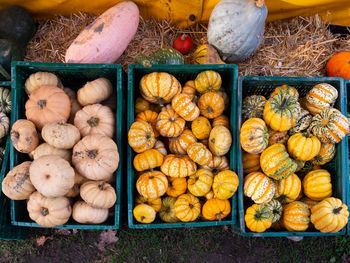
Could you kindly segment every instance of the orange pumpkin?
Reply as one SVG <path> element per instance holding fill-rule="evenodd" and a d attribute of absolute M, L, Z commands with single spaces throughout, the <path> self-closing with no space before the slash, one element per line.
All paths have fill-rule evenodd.
<path fill-rule="evenodd" d="M 283 212 L 283 224 L 285 228 L 289 231 L 304 231 L 309 227 L 310 219 L 310 211 L 309 206 L 304 203 L 299 201 L 295 201 L 291 203 L 290 203 L 284 207 Z"/>
<path fill-rule="evenodd" d="M 156 167 L 161 166 L 163 162 L 163 155 L 158 151 L 154 149 L 150 149 L 136 155 L 133 161 L 134 168 L 138 171 L 143 171 L 155 168 Z"/>
<path fill-rule="evenodd" d="M 292 202 L 298 199 L 299 196 L 301 192 L 301 181 L 297 175 L 295 174 L 291 174 L 291 175 L 284 179 L 275 181 L 276 190 L 274 198 L 279 198 L 281 202 L 291 203 Z"/>
<path fill-rule="evenodd" d="M 146 111 L 141 112 L 136 116 L 134 121 L 144 121 L 151 125 L 154 133 L 156 138 L 157 137 L 159 136 L 159 132 L 156 129 L 156 124 L 158 115 L 159 114 L 155 112 L 150 110 L 146 110 Z"/>
<path fill-rule="evenodd" d="M 40 131 L 46 123 L 51 123 L 55 122 L 57 123 L 62 121 L 66 123 L 70 115 L 70 109 L 71 105 L 70 100 L 67 94 L 61 89 L 55 86 L 42 86 L 41 88 L 37 89 L 31 93 L 28 100 L 25 105 L 25 114 L 28 120 L 32 121 Z"/>
<path fill-rule="evenodd" d="M 214 220 L 218 220 L 220 221 L 228 215 L 231 211 L 231 206 L 229 201 L 227 200 L 223 200 L 215 198 L 214 198 L 207 200 L 203 206 L 202 210 L 202 214 L 205 219 L 213 221 Z"/>
<path fill-rule="evenodd" d="M 260 154 L 252 154 L 245 152 L 243 152 L 242 156 L 243 172 L 247 174 L 253 172 L 259 171 L 260 169 Z"/>
<path fill-rule="evenodd" d="M 215 197 L 221 199 L 227 199 L 233 196 L 234 194 L 237 190 L 239 183 L 238 177 L 236 173 L 230 170 L 226 170 L 221 172 L 214 176 L 213 186 L 212 186 Z"/>
<path fill-rule="evenodd" d="M 180 219 L 182 222 L 186 222 L 193 221 L 197 219 L 201 211 L 201 205 L 199 199 L 191 194 L 183 194 L 178 197 L 175 203 L 175 213 L 176 217 Z"/>
<path fill-rule="evenodd" d="M 349 65 L 350 57 L 350 52 L 341 52 L 332 56 L 330 60 L 328 62 L 326 67 L 327 75 L 331 77 L 341 77 L 345 79 L 350 79 L 350 63 Z"/>
<path fill-rule="evenodd" d="M 209 140 L 209 148 L 212 153 L 216 156 L 222 156 L 229 152 L 232 142 L 232 137 L 229 129 L 223 126 L 217 126 L 212 129 L 210 133 Z"/>
<path fill-rule="evenodd" d="M 223 112 L 225 107 L 224 103 L 224 99 L 218 94 L 215 92 L 208 92 L 204 94 L 199 98 L 198 102 L 198 106 L 202 115 L 210 119 L 216 118 L 216 117 L 220 116 Z"/>
<path fill-rule="evenodd" d="M 222 82 L 221 76 L 218 72 L 210 70 L 206 70 L 199 73 L 196 78 L 194 82 L 195 82 L 195 87 L 198 92 L 201 93 L 211 92 L 219 90 L 221 86 Z"/>
<path fill-rule="evenodd" d="M 196 105 L 196 104 L 191 101 L 190 97 L 185 94 L 179 94 L 175 95 L 173 99 L 171 104 L 176 113 L 178 113 L 184 120 L 188 121 L 192 121 L 196 119 L 198 117 L 200 113 L 199 109 Z"/>
<path fill-rule="evenodd" d="M 156 211 L 154 212 L 159 212 L 161 208 L 162 202 L 161 198 L 160 197 L 151 199 L 152 198 L 145 198 L 144 196 L 140 195 L 138 195 L 135 200 L 135 206 L 139 205 L 140 204 L 145 204 L 150 206 Z"/>
<path fill-rule="evenodd" d="M 164 159 L 163 163 L 160 168 L 163 173 L 168 176 L 173 177 L 184 177 L 189 176 L 193 174 L 197 171 L 197 167 L 195 163 L 186 155 L 180 155 L 168 154 Z"/>
<path fill-rule="evenodd" d="M 135 114 L 137 114 L 144 111 L 149 110 L 150 110 L 150 103 L 146 100 L 140 97 L 138 97 L 135 101 Z"/>
<path fill-rule="evenodd" d="M 154 145 L 156 141 L 152 127 L 148 123 L 143 121 L 138 121 L 140 122 L 134 122 L 129 129 L 128 138 L 129 145 L 132 147 L 135 152 L 140 153 L 145 151 L 145 150 L 153 148 Z"/>
<path fill-rule="evenodd" d="M 164 158 L 167 154 L 167 151 L 163 142 L 159 140 L 157 140 L 153 148 L 154 149 L 161 153 L 163 156 Z"/>
<path fill-rule="evenodd" d="M 223 126 L 229 129 L 229 121 L 228 117 L 224 115 L 221 115 L 213 119 L 212 126 L 213 127 L 219 126 Z"/>
<path fill-rule="evenodd" d="M 183 85 L 182 92 L 180 93 L 188 95 L 192 101 L 193 101 L 196 95 L 196 93 L 195 84 L 193 80 L 189 80 L 191 81 L 187 81 L 184 86 Z"/>
<path fill-rule="evenodd" d="M 186 124 L 185 120 L 178 115 L 172 108 L 169 108 L 159 113 L 156 124 L 156 128 L 162 136 L 167 137 L 179 137 L 184 130 Z"/>
<path fill-rule="evenodd" d="M 244 122 L 241 128 L 240 135 L 240 139 L 241 147 L 247 152 L 253 154 L 257 154 L 262 152 L 268 145 L 268 140 L 269 136 L 267 128 L 265 123 L 262 119 L 258 118 L 251 118 Z"/>
<path fill-rule="evenodd" d="M 177 154 L 187 154 L 187 150 L 188 146 L 197 141 L 197 140 L 192 131 L 186 128 L 180 136 L 176 138 L 170 138 L 169 141 L 169 148 L 172 153 Z"/>
<path fill-rule="evenodd" d="M 212 160 L 209 164 L 205 166 L 201 166 L 201 168 L 204 168 L 209 170 L 212 171 L 213 174 L 216 174 L 222 171 L 228 170 L 230 168 L 228 160 L 225 156 L 213 156 Z"/>
<path fill-rule="evenodd" d="M 162 172 L 158 171 L 154 171 L 152 172 L 147 172 L 142 174 L 138 179 L 136 183 L 136 188 L 140 195 L 141 195 L 147 198 L 156 198 L 161 196 L 165 194 L 168 187 L 168 181 L 166 177 Z"/>
<path fill-rule="evenodd" d="M 266 203 L 272 200 L 274 196 L 276 188 L 275 185 L 274 181 L 262 173 L 260 172 L 253 172 L 249 174 L 244 178 L 244 195 L 250 197 L 255 203 L 259 204 Z"/>
<path fill-rule="evenodd" d="M 192 131 L 196 138 L 200 140 L 207 139 L 209 138 L 211 127 L 210 121 L 206 118 L 202 116 L 199 116 L 196 120 L 192 121 L 191 126 Z"/>
<path fill-rule="evenodd" d="M 192 160 L 200 165 L 208 165 L 211 161 L 213 157 L 212 153 L 201 143 L 197 142 L 192 144 L 188 147 L 187 152 L 188 155 Z"/>
<path fill-rule="evenodd" d="M 211 188 L 213 181 L 213 175 L 209 170 L 205 169 L 198 169 L 196 173 L 190 176 L 187 183 L 188 183 L 188 188 L 189 192 L 195 196 L 203 196 L 209 192 Z"/>
<path fill-rule="evenodd" d="M 169 184 L 166 193 L 168 196 L 177 197 L 185 193 L 187 189 L 187 183 L 186 178 L 183 177 L 179 178 L 172 177 L 168 177 L 168 182 Z"/>

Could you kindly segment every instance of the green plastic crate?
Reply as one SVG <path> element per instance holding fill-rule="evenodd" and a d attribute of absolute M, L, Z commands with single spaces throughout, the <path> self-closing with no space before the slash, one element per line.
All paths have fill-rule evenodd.
<path fill-rule="evenodd" d="M 57 75 L 61 80 L 64 86 L 76 90 L 83 86 L 87 81 L 91 81 L 100 77 L 104 77 L 110 80 L 115 88 L 117 99 L 116 122 L 116 142 L 118 147 L 120 158 L 119 166 L 116 172 L 116 184 L 117 200 L 114 207 L 115 211 L 114 216 L 110 216 L 105 223 L 94 225 L 88 225 L 77 223 L 72 218 L 65 224 L 54 228 L 87 229 L 94 229 L 98 230 L 109 229 L 118 229 L 120 225 L 120 210 L 122 199 L 122 193 L 123 163 L 124 159 L 123 156 L 124 142 L 123 138 L 124 130 L 123 120 L 124 110 L 124 99 L 122 85 L 125 74 L 120 65 L 116 64 L 81 64 L 59 63 L 16 62 L 12 62 L 12 97 L 13 109 L 11 113 L 11 124 L 21 118 L 25 118 L 25 103 L 28 97 L 24 89 L 24 83 L 30 74 L 41 71 L 51 72 Z M 13 225 L 29 227 L 42 227 L 31 220 L 28 215 L 25 201 L 15 201 L 11 200 L 11 221 Z M 10 147 L 10 169 L 24 161 L 29 160 L 28 155 L 16 151 L 11 142 Z"/>
<path fill-rule="evenodd" d="M 295 87 L 298 91 L 301 97 L 305 96 L 308 91 L 315 85 L 319 83 L 328 83 L 334 86 L 338 91 L 339 95 L 335 107 L 339 109 L 345 116 L 347 112 L 346 108 L 347 96 L 346 90 L 344 87 L 344 82 L 342 78 L 318 77 L 309 78 L 303 77 L 262 77 L 249 76 L 245 77 L 240 77 L 238 82 L 237 105 L 237 113 L 238 125 L 236 131 L 236 137 L 240 138 L 240 129 L 242 122 L 241 114 L 242 106 L 242 100 L 247 96 L 255 94 L 264 96 L 268 98 L 270 93 L 278 86 L 285 84 Z M 236 150 L 238 158 L 238 172 L 240 183 L 238 191 L 238 198 L 239 220 L 240 233 L 244 236 L 261 237 L 276 237 L 299 236 L 327 236 L 344 235 L 346 232 L 346 227 L 336 233 L 322 233 L 314 229 L 310 229 L 305 232 L 274 231 L 273 229 L 268 229 L 266 232 L 260 233 L 251 232 L 245 225 L 244 216 L 250 198 L 244 197 L 243 190 L 243 172 L 241 148 L 239 139 L 236 145 Z M 348 138 L 346 137 L 337 145 L 335 158 L 329 163 L 324 166 L 332 175 L 333 196 L 341 199 L 344 203 L 348 203 L 349 185 L 349 171 L 348 148 Z"/>
<path fill-rule="evenodd" d="M 348 94 L 350 91 L 350 79 L 348 80 L 344 80 L 344 83 L 346 91 Z M 350 190 L 348 192 L 348 197 L 347 202 L 348 200 L 347 204 L 349 209 L 350 209 Z M 347 102 L 347 111 L 349 115 L 350 109 L 350 103 L 347 99 L 346 104 Z M 347 234 L 350 235 L 350 223 L 348 223 L 347 228 Z M 348 143 L 350 139 L 350 137 L 349 136 L 348 139 Z M 350 159 L 350 155 L 349 154 L 349 159 Z M 349 175 L 350 177 L 350 173 L 349 171 Z M 350 161 L 349 160 L 349 165 L 350 163 Z M 350 187 L 348 184 L 349 188 L 350 189 Z M 350 148 L 350 145 L 349 146 Z M 350 152 L 350 149 L 349 150 Z"/>
<path fill-rule="evenodd" d="M 237 66 L 232 64 L 230 65 L 226 65 L 159 65 L 147 68 L 139 65 L 130 65 L 128 69 L 128 86 L 127 123 L 128 131 L 134 120 L 134 102 L 136 97 L 140 96 L 139 87 L 139 82 L 143 75 L 153 72 L 167 72 L 175 76 L 180 82 L 183 86 L 187 80 L 194 80 L 198 73 L 205 70 L 215 70 L 222 76 L 222 85 L 229 96 L 231 105 L 225 114 L 230 116 L 230 130 L 234 132 L 236 123 L 235 105 L 236 101 L 235 97 L 238 73 Z M 158 218 L 152 224 L 143 224 L 136 221 L 133 216 L 134 199 L 137 192 L 135 185 L 134 175 L 133 160 L 135 154 L 129 144 L 127 147 L 127 159 L 128 205 L 128 222 L 130 228 L 146 229 L 155 228 L 169 228 L 192 227 L 199 227 L 223 225 L 236 224 L 237 218 L 237 193 L 231 199 L 232 212 L 223 221 L 210 221 L 198 220 L 194 222 L 165 223 Z M 234 149 L 235 149 L 236 139 L 235 141 L 234 135 L 232 145 L 229 155 L 230 169 L 236 171 L 236 158 Z"/>

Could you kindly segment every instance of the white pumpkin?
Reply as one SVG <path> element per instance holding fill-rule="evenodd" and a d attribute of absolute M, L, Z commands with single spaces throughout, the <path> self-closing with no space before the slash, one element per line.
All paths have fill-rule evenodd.
<path fill-rule="evenodd" d="M 267 8 L 264 4 L 264 0 L 253 1 L 255 0 L 221 0 L 214 8 L 210 16 L 207 35 L 209 44 L 217 48 L 217 49 L 222 56 L 223 60 L 230 62 L 240 61 L 246 59 L 256 51 L 262 42 L 263 38 L 265 21 L 267 16 Z"/>

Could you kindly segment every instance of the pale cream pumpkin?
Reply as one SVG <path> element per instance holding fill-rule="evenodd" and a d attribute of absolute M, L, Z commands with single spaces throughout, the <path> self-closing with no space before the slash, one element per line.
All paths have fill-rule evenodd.
<path fill-rule="evenodd" d="M 59 149 L 47 143 L 42 143 L 32 152 L 32 156 L 34 160 L 37 159 L 42 156 L 47 155 L 57 155 L 71 163 L 72 153 L 70 150 L 63 149 Z"/>
<path fill-rule="evenodd" d="M 80 139 L 80 133 L 78 129 L 73 125 L 68 123 L 60 122 L 58 123 L 49 123 L 44 126 L 42 130 L 41 134 L 44 140 L 49 144 L 59 149 L 71 149 Z"/>
<path fill-rule="evenodd" d="M 115 203 L 117 199 L 116 193 L 113 187 L 109 184 L 103 181 L 88 181 L 81 185 L 80 190 L 80 195 L 81 197 L 86 203 L 95 208 L 111 208 Z"/>
<path fill-rule="evenodd" d="M 87 83 L 82 87 L 82 88 L 78 90 L 77 94 L 77 98 L 80 105 L 85 106 L 91 104 L 99 103 L 103 101 L 109 97 L 112 93 L 113 89 L 111 82 L 108 79 L 104 78 L 99 78 Z"/>
<path fill-rule="evenodd" d="M 34 123 L 28 120 L 22 119 L 20 119 L 13 123 L 10 134 L 13 145 L 16 150 L 23 153 L 29 153 L 35 149 L 38 146 L 39 142 L 39 137 L 35 127 Z"/>
<path fill-rule="evenodd" d="M 107 220 L 108 216 L 108 209 L 106 208 L 95 208 L 83 201 L 77 201 L 73 206 L 73 211 L 72 216 L 75 221 L 82 224 L 98 224 L 102 223 Z"/>

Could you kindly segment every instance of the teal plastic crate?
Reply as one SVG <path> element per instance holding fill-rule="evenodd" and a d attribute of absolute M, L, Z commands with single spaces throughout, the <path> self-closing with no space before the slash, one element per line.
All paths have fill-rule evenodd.
<path fill-rule="evenodd" d="M 17 120 L 25 117 L 25 103 L 28 97 L 24 90 L 24 83 L 30 74 L 41 71 L 51 72 L 57 75 L 60 79 L 65 87 L 68 87 L 76 91 L 84 85 L 87 81 L 91 81 L 100 77 L 104 77 L 110 80 L 115 89 L 117 99 L 116 122 L 116 142 L 118 146 L 120 159 L 119 166 L 116 172 L 116 184 L 117 200 L 114 209 L 115 211 L 114 216 L 109 217 L 106 222 L 96 225 L 86 225 L 75 222 L 72 218 L 65 224 L 54 228 L 87 229 L 93 229 L 97 230 L 110 229 L 118 229 L 120 225 L 120 217 L 122 197 L 122 187 L 124 157 L 123 153 L 124 145 L 123 134 L 124 136 L 124 125 L 123 119 L 125 107 L 125 101 L 122 86 L 125 73 L 119 64 L 81 64 L 59 63 L 16 62 L 12 62 L 12 100 L 11 125 Z M 13 225 L 29 227 L 42 227 L 31 220 L 28 215 L 26 207 L 26 201 L 15 201 L 11 200 L 11 221 Z M 15 150 L 11 142 L 10 145 L 10 169 L 24 161 L 29 160 L 28 154 L 23 154 Z"/>
<path fill-rule="evenodd" d="M 344 83 L 347 94 L 350 93 L 350 79 L 348 80 L 344 80 Z M 350 186 L 348 185 L 349 187 L 347 203 L 349 210 L 350 208 Z M 347 105 L 347 110 L 349 116 L 350 108 L 350 104 L 349 100 L 346 101 Z M 350 235 L 350 223 L 348 223 L 347 228 L 347 234 Z M 350 138 L 348 135 L 348 143 L 350 139 Z M 350 154 L 349 156 L 349 165 L 350 163 Z M 350 171 L 349 173 L 349 178 L 350 176 Z M 349 150 L 350 153 L 350 148 Z M 350 143 L 349 146 L 350 147 Z"/>
<path fill-rule="evenodd" d="M 128 92 L 127 115 L 127 132 L 134 121 L 134 104 L 136 97 L 140 96 L 139 89 L 139 83 L 142 76 L 152 72 L 166 72 L 175 76 L 183 86 L 187 80 L 194 80 L 197 74 L 205 70 L 215 70 L 222 76 L 222 85 L 230 99 L 230 106 L 228 110 L 225 114 L 229 116 L 230 120 L 230 129 L 232 133 L 236 128 L 236 115 L 234 110 L 236 107 L 236 99 L 235 99 L 238 74 L 237 66 L 232 64 L 224 65 L 159 65 L 151 67 L 145 67 L 138 65 L 130 65 L 128 68 Z M 152 224 L 143 224 L 136 221 L 133 216 L 134 199 L 137 192 L 135 185 L 135 177 L 133 165 L 133 159 L 135 155 L 131 147 L 127 144 L 127 171 L 128 203 L 128 222 L 130 228 L 146 229 L 155 228 L 170 228 L 193 227 L 199 227 L 236 224 L 237 220 L 237 193 L 231 199 L 232 212 L 222 221 L 211 221 L 199 220 L 192 222 L 166 223 L 157 218 Z M 235 149 L 236 141 L 233 133 L 233 140 L 231 149 L 229 155 L 230 169 L 236 172 L 236 158 Z"/>
<path fill-rule="evenodd" d="M 342 78 L 321 77 L 308 78 L 304 77 L 262 77 L 248 76 L 246 77 L 240 77 L 238 82 L 237 105 L 237 113 L 238 125 L 235 131 L 236 137 L 240 138 L 240 129 L 242 122 L 241 114 L 242 106 L 242 100 L 247 96 L 255 94 L 264 96 L 268 98 L 270 93 L 278 86 L 285 84 L 295 87 L 298 91 L 301 97 L 305 96 L 308 91 L 315 85 L 319 83 L 329 83 L 337 89 L 339 94 L 335 107 L 341 111 L 345 116 L 347 112 L 346 106 L 347 98 L 347 93 L 344 86 L 344 82 Z M 240 183 L 238 191 L 238 198 L 239 220 L 240 233 L 244 236 L 259 237 L 277 237 L 300 236 L 329 236 L 342 235 L 346 234 L 346 227 L 336 233 L 323 233 L 311 228 L 304 232 L 275 231 L 269 228 L 266 232 L 260 233 L 251 232 L 245 225 L 244 217 L 247 207 L 252 204 L 247 197 L 244 197 L 243 190 L 243 177 L 242 154 L 239 139 L 238 140 L 236 151 L 238 158 L 238 172 Z M 336 147 L 336 156 L 332 161 L 324 166 L 331 174 L 331 178 L 333 189 L 333 196 L 341 199 L 344 203 L 348 203 L 349 185 L 349 171 L 348 148 L 348 139 L 346 136 Z M 233 229 L 237 229 L 236 225 Z"/>

